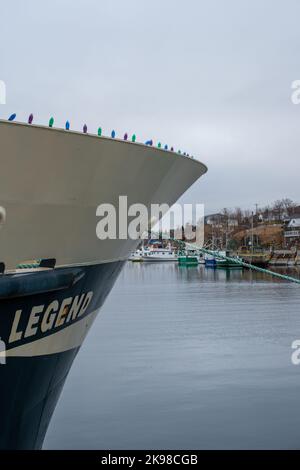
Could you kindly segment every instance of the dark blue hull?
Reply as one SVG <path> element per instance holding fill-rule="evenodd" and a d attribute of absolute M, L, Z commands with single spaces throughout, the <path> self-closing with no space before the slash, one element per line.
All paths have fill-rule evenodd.
<path fill-rule="evenodd" d="M 4 356 L 1 357 L 0 374 L 0 414 L 1 418 L 0 449 L 36 449 L 41 448 L 48 425 L 73 361 L 97 311 L 110 291 L 121 269 L 123 262 L 110 263 L 76 268 L 62 268 L 42 273 L 32 273 L 0 278 L 0 336 L 5 345 Z"/>

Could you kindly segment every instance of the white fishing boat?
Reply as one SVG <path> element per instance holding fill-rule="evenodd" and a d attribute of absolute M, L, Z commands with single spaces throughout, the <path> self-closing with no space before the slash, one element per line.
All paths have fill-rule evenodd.
<path fill-rule="evenodd" d="M 143 250 L 142 259 L 145 262 L 173 262 L 178 260 L 178 254 L 170 248 L 154 248 L 147 250 Z"/>

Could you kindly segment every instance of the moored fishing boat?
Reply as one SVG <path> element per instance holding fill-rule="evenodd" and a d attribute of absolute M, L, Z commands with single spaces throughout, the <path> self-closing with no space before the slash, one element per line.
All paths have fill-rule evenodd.
<path fill-rule="evenodd" d="M 170 248 L 153 248 L 145 250 L 143 250 L 142 256 L 142 260 L 145 262 L 175 262 L 178 260 L 178 256 L 176 252 L 169 247 Z"/>
<path fill-rule="evenodd" d="M 203 259 L 202 253 L 199 253 L 199 251 L 200 250 L 188 248 L 190 249 L 187 249 L 182 253 L 178 256 L 178 264 L 181 266 L 198 266 L 199 262 Z"/>
<path fill-rule="evenodd" d="M 250 250 L 243 248 L 239 251 L 238 256 L 246 263 L 247 263 L 260 267 L 267 267 L 270 261 L 271 254 L 270 252 L 266 252 L 262 249 L 256 247 L 252 249 L 254 250 Z"/>
<path fill-rule="evenodd" d="M 143 260 L 142 256 L 143 252 L 141 249 L 139 249 L 131 253 L 130 258 L 129 256 L 129 261 L 136 262 L 142 262 Z"/>
<path fill-rule="evenodd" d="M 188 255 L 180 255 L 178 258 L 178 264 L 181 266 L 198 266 L 199 262 L 198 257 L 193 255 Z"/>
<path fill-rule="evenodd" d="M 237 256 L 231 256 L 229 251 L 225 250 L 227 251 L 216 251 L 214 255 L 207 254 L 205 257 L 205 266 L 208 267 L 217 269 L 241 269 L 244 267 L 239 264 L 240 263 L 238 262 L 243 260 Z M 226 259 L 225 257 L 232 258 L 230 259 Z"/>

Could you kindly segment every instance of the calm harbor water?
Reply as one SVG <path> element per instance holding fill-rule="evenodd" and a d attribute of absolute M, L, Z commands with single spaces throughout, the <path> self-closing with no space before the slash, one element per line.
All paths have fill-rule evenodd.
<path fill-rule="evenodd" d="M 155 448 L 159 449 L 300 448 L 300 367 L 291 363 L 291 343 L 300 337 L 300 285 L 274 279 L 269 276 L 242 270 L 216 271 L 200 267 L 181 268 L 174 264 L 151 264 L 127 263 L 87 338 L 71 370 L 45 440 L 44 448 L 117 449 Z M 288 272 L 299 277 L 299 271 Z"/>

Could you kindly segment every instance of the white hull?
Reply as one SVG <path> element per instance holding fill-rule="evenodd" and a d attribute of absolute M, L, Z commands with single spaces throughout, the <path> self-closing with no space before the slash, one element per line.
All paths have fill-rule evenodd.
<path fill-rule="evenodd" d="M 120 195 L 127 195 L 129 204 L 141 203 L 147 206 L 150 214 L 150 203 L 165 203 L 172 205 L 207 169 L 201 162 L 174 153 L 163 151 L 152 147 L 106 138 L 101 138 L 81 133 L 0 121 L 0 165 L 0 205 L 6 209 L 6 220 L 0 231 L 0 261 L 5 263 L 6 268 L 14 269 L 21 261 L 44 258 L 56 258 L 56 266 L 76 265 L 126 259 L 141 240 L 99 240 L 96 235 L 96 225 L 99 220 L 96 216 L 96 208 L 102 203 L 108 203 L 117 208 Z"/>

